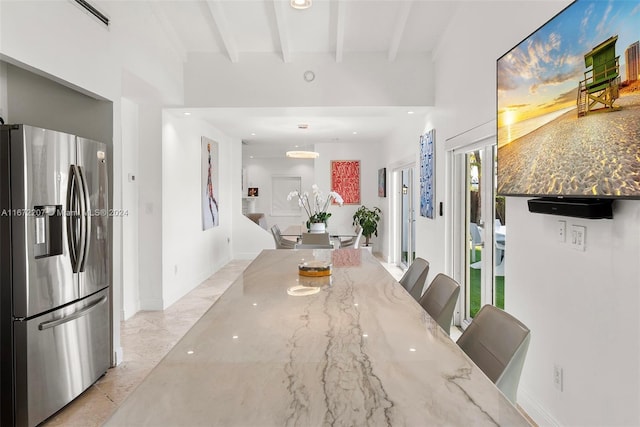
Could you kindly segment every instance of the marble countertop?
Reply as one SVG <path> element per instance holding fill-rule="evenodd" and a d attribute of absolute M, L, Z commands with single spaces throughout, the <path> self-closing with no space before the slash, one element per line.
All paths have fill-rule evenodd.
<path fill-rule="evenodd" d="M 487 378 L 368 251 L 359 249 L 334 250 L 264 250 L 157 366 L 104 425 L 197 426 L 201 425 L 254 426 L 457 425 L 529 425 L 527 421 Z M 303 260 L 332 260 L 332 277 L 299 277 L 297 266 Z"/>

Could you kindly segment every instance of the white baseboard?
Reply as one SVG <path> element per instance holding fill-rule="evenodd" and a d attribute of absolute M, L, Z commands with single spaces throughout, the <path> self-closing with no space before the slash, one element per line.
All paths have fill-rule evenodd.
<path fill-rule="evenodd" d="M 560 427 L 563 425 L 549 413 L 540 402 L 539 402 L 533 397 L 526 390 L 520 389 L 518 393 L 517 403 L 538 426 L 543 427 Z"/>
<path fill-rule="evenodd" d="M 121 346 L 114 349 L 112 364 L 113 367 L 118 366 L 123 360 L 123 349 Z"/>

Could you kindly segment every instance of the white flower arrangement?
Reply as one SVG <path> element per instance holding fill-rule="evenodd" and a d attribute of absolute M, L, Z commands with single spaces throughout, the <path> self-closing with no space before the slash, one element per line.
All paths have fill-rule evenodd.
<path fill-rule="evenodd" d="M 344 202 L 341 196 L 336 191 L 331 191 L 325 196 L 315 183 L 312 187 L 312 191 L 311 198 L 308 192 L 301 193 L 297 190 L 291 191 L 286 200 L 291 200 L 297 197 L 299 206 L 304 209 L 308 217 L 307 226 L 308 226 L 312 223 L 326 223 L 331 214 L 327 211 L 331 202 L 334 201 L 340 206 L 342 206 Z"/>

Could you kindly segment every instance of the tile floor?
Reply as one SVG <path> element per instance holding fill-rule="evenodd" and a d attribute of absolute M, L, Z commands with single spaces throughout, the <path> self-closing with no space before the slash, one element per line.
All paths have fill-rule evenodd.
<path fill-rule="evenodd" d="M 122 363 L 116 367 L 109 369 L 107 373 L 79 397 L 45 422 L 43 426 L 87 427 L 100 426 L 191 327 L 231 284 L 236 278 L 249 264 L 251 260 L 233 260 L 185 296 L 164 311 L 147 311 L 140 312 L 121 324 L 121 340 L 124 354 Z M 378 259 L 396 280 L 402 277 L 403 271 L 396 266 L 385 262 L 379 256 Z M 453 340 L 459 332 L 456 328 L 452 328 Z"/>

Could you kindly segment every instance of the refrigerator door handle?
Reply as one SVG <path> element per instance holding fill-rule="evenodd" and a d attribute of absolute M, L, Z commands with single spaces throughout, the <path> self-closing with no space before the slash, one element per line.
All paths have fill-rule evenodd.
<path fill-rule="evenodd" d="M 81 217 L 81 250 L 79 266 L 79 272 L 85 272 L 85 265 L 89 250 L 91 234 L 91 213 L 90 211 L 91 207 L 87 180 L 83 166 L 78 166 L 79 176 L 81 184 L 81 210 L 82 208 Z"/>
<path fill-rule="evenodd" d="M 77 207 L 76 186 L 77 185 L 76 172 L 73 164 L 71 165 L 69 173 L 68 187 L 67 192 L 66 208 L 67 236 L 71 265 L 74 273 L 77 273 L 77 246 L 76 213 L 75 211 Z"/>
<path fill-rule="evenodd" d="M 98 300 L 90 305 L 83 308 L 67 316 L 65 316 L 59 319 L 44 322 L 38 325 L 38 330 L 44 330 L 52 328 L 63 324 L 83 316 L 87 314 L 96 308 L 107 300 L 107 296 L 104 296 Z"/>
<path fill-rule="evenodd" d="M 74 274 L 79 272 L 85 245 L 85 224 L 86 220 L 85 211 L 85 199 L 82 194 L 83 190 L 79 169 L 77 165 L 71 165 L 69 184 L 67 195 L 67 234 L 70 252 L 71 262 Z"/>

